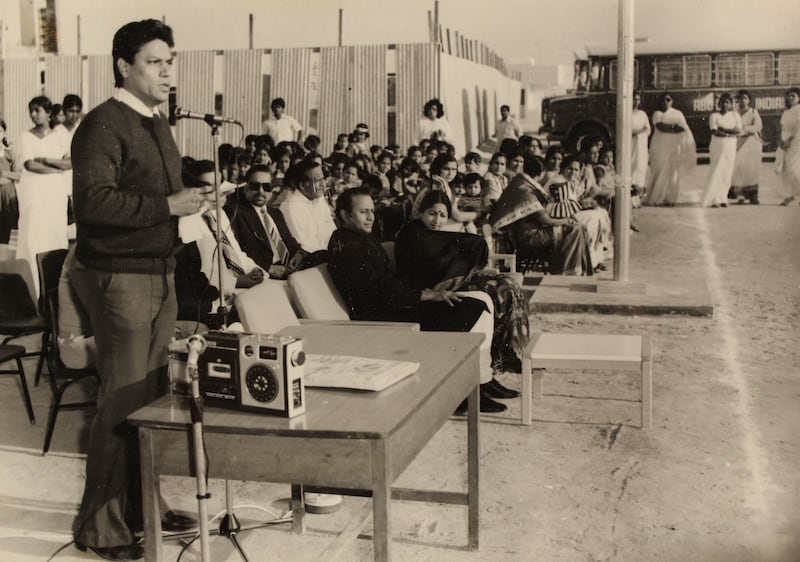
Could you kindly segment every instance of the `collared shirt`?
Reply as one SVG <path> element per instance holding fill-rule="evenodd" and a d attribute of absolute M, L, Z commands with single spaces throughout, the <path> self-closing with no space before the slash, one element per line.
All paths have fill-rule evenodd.
<path fill-rule="evenodd" d="M 157 106 L 149 108 L 147 105 L 129 91 L 124 88 L 117 88 L 114 94 L 113 98 L 127 105 L 132 109 L 146 117 L 152 117 L 160 115 L 160 113 Z"/>
<path fill-rule="evenodd" d="M 520 133 L 520 129 L 514 118 L 509 117 L 505 120 L 501 119 L 496 122 L 496 138 L 498 143 L 502 142 L 506 138 L 518 139 Z"/>
<path fill-rule="evenodd" d="M 311 252 L 327 249 L 330 236 L 336 228 L 332 217 L 331 210 L 324 197 L 310 200 L 298 191 L 291 191 L 279 206 L 290 232 L 304 250 Z"/>
<path fill-rule="evenodd" d="M 263 133 L 270 135 L 276 145 L 281 142 L 285 141 L 296 142 L 298 137 L 298 133 L 302 130 L 300 123 L 294 117 L 287 115 L 282 115 L 281 119 L 276 119 L 272 116 L 263 123 Z"/>

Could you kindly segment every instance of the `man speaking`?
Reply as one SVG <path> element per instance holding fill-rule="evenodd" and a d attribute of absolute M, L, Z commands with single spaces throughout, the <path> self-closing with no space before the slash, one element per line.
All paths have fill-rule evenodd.
<path fill-rule="evenodd" d="M 203 200 L 197 190 L 184 189 L 181 180 L 181 158 L 170 132 L 168 120 L 156 107 L 167 101 L 173 73 L 172 29 L 155 19 L 126 24 L 114 35 L 112 54 L 116 94 L 88 114 L 74 135 L 72 146 L 74 205 L 77 225 L 76 263 L 69 275 L 82 306 L 88 311 L 97 346 L 97 368 L 100 380 L 96 414 L 91 427 L 87 460 L 85 489 L 73 532 L 77 548 L 90 549 L 103 558 L 113 560 L 131 560 L 143 557 L 143 549 L 133 535 L 143 527 L 136 430 L 125 423 L 127 415 L 155 399 L 165 384 L 168 342 L 173 334 L 177 312 L 174 285 L 175 254 L 178 249 L 177 217 L 198 212 Z M 174 514 L 162 506 L 164 530 L 184 530 L 194 524 L 194 520 Z"/>

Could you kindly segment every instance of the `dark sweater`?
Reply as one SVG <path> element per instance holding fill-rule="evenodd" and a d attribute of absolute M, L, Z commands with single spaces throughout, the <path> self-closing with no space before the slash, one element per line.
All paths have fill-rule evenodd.
<path fill-rule="evenodd" d="M 85 265 L 112 272 L 157 273 L 174 271 L 175 262 L 174 256 L 179 247 L 177 232 L 177 217 L 170 216 L 167 196 L 182 189 L 180 154 L 171 136 L 166 117 L 158 120 L 145 117 L 122 102 L 110 99 L 94 109 L 83 119 L 74 136 L 71 150 L 73 169 L 73 196 L 77 227 L 76 258 Z"/>

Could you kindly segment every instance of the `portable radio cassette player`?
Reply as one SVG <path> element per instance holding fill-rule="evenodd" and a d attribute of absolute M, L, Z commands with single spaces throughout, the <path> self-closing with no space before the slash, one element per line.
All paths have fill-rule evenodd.
<path fill-rule="evenodd" d="M 210 331 L 205 334 L 207 347 L 198 360 L 199 385 L 201 394 L 208 405 L 226 408 L 281 416 L 290 418 L 305 412 L 305 393 L 303 373 L 305 358 L 301 340 L 293 337 L 272 335 Z"/>

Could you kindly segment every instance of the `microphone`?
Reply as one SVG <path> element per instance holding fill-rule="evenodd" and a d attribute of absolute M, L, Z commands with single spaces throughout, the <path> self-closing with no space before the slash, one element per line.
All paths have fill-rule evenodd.
<path fill-rule="evenodd" d="M 196 333 L 188 338 L 187 346 L 188 350 L 187 369 L 189 369 L 196 373 L 197 367 L 197 361 L 199 357 L 205 350 L 207 346 L 207 342 L 203 336 Z"/>
<path fill-rule="evenodd" d="M 237 124 L 242 125 L 239 121 L 233 118 L 223 117 L 211 114 L 195 112 L 183 109 L 182 107 L 176 106 L 174 109 L 174 119 L 195 119 L 204 121 L 210 125 L 220 125 L 226 123 Z"/>

